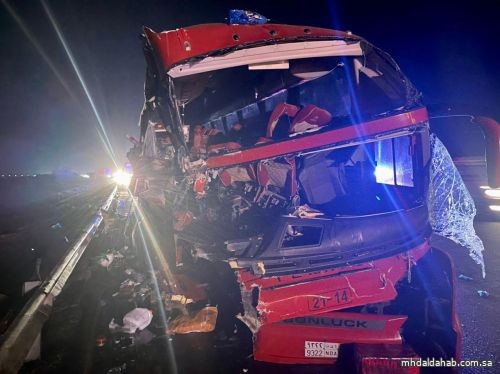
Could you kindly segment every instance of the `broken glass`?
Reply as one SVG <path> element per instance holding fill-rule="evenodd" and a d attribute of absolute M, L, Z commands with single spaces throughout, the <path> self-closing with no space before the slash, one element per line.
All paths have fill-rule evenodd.
<path fill-rule="evenodd" d="M 436 234 L 446 237 L 469 250 L 469 254 L 474 261 L 481 266 L 483 275 L 485 277 L 485 269 L 483 255 L 484 245 L 476 233 L 473 224 L 476 213 L 474 202 L 450 156 L 446 148 L 436 135 L 430 134 L 431 150 L 430 179 L 428 202 L 431 226 Z"/>

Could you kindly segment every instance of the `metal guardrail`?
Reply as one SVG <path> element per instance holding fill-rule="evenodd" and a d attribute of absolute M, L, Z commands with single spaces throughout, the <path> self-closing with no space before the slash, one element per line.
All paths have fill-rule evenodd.
<path fill-rule="evenodd" d="M 23 364 L 28 353 L 39 335 L 44 324 L 47 321 L 52 309 L 53 299 L 59 295 L 69 277 L 74 270 L 78 262 L 103 220 L 102 210 L 107 211 L 110 207 L 113 200 L 117 192 L 117 187 L 115 187 L 103 206 L 99 210 L 86 227 L 80 237 L 53 271 L 49 277 L 35 292 L 6 331 L 0 342 L 0 373 L 17 373 Z"/>

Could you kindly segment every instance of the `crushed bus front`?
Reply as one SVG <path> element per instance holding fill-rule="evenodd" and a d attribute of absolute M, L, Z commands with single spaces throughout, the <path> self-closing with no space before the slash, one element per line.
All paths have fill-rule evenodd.
<path fill-rule="evenodd" d="M 134 191 L 146 204 L 162 211 L 164 235 L 171 236 L 172 248 L 164 248 L 169 265 L 182 273 L 195 261 L 225 262 L 234 272 L 240 291 L 242 311 L 236 316 L 253 332 L 254 358 L 259 361 L 294 364 L 327 364 L 355 358 L 360 365 L 377 366 L 384 359 L 398 360 L 419 357 L 450 358 L 459 356 L 461 334 L 455 311 L 453 266 L 447 255 L 429 245 L 431 230 L 427 203 L 431 154 L 428 115 L 418 92 L 390 56 L 359 37 L 343 32 L 311 27 L 270 24 L 242 25 L 207 24 L 158 33 L 145 28 L 144 49 L 147 62 L 145 104 L 141 117 L 141 137 L 129 154 L 134 170 Z"/>

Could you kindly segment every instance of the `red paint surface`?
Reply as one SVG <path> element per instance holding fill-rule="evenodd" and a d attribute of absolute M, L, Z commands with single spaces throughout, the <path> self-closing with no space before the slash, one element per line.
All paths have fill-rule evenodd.
<path fill-rule="evenodd" d="M 278 142 L 268 143 L 245 150 L 234 152 L 219 156 L 209 157 L 207 161 L 208 168 L 217 168 L 281 156 L 302 151 L 306 151 L 348 141 L 358 140 L 378 134 L 403 129 L 424 122 L 428 120 L 428 114 L 426 108 L 420 108 L 415 110 L 408 112 L 355 125 L 345 127 L 311 135 L 306 135 L 299 137 Z"/>
<path fill-rule="evenodd" d="M 275 323 L 262 326 L 256 335 L 254 346 L 254 356 L 256 360 L 276 363 L 297 364 L 330 364 L 336 361 L 332 358 L 319 358 L 305 357 L 305 341 L 338 343 L 342 344 L 347 343 L 384 344 L 401 344 L 399 330 L 408 317 L 404 316 L 396 316 L 354 313 L 325 313 L 317 317 L 323 317 L 341 319 L 350 319 L 370 321 L 384 324 L 383 329 L 371 329 L 337 328 L 309 325 L 292 325 L 285 323 Z"/>
<path fill-rule="evenodd" d="M 192 57 L 209 54 L 211 52 L 269 41 L 277 42 L 291 40 L 298 37 L 311 39 L 326 38 L 344 38 L 348 37 L 357 40 L 361 38 L 339 31 L 322 28 L 303 26 L 272 24 L 254 25 L 203 24 L 164 32 L 155 32 L 148 28 L 144 28 L 145 33 L 164 68 L 167 71 L 174 66 Z"/>
<path fill-rule="evenodd" d="M 238 271 L 238 280 L 247 291 L 255 287 L 260 289 L 257 309 L 260 314 L 259 321 L 263 324 L 278 322 L 285 319 L 308 315 L 311 316 L 346 308 L 385 301 L 393 300 L 397 295 L 394 285 L 405 275 L 408 268 L 408 260 L 405 252 L 397 255 L 373 261 L 360 265 L 348 266 L 308 274 L 268 277 L 256 277 L 249 271 Z M 428 241 L 408 252 L 412 258 L 413 262 L 418 261 L 430 248 Z M 337 303 L 335 299 L 335 293 L 345 289 L 349 290 L 348 302 Z M 314 298 L 325 299 L 331 301 L 317 309 L 310 308 Z"/>

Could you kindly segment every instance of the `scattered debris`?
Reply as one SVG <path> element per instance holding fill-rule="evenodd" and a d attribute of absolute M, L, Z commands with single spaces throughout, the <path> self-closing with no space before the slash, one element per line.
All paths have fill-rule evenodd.
<path fill-rule="evenodd" d="M 96 339 L 96 346 L 98 347 L 102 347 L 107 344 L 107 340 L 106 336 L 102 335 L 99 335 Z"/>
<path fill-rule="evenodd" d="M 146 328 L 141 331 L 137 332 L 135 336 L 135 345 L 145 345 L 150 343 L 150 342 L 157 336 L 148 329 Z"/>
<path fill-rule="evenodd" d="M 130 276 L 136 283 L 137 284 L 144 282 L 145 277 L 143 274 L 136 271 L 133 269 L 129 268 L 125 270 L 125 273 Z"/>
<path fill-rule="evenodd" d="M 135 343 L 135 338 L 133 334 L 121 332 L 113 335 L 113 337 L 112 344 L 114 349 L 122 350 L 125 349 L 132 347 Z"/>
<path fill-rule="evenodd" d="M 471 281 L 474 279 L 471 277 L 467 276 L 463 274 L 459 274 L 458 279 L 460 279 L 466 281 Z"/>
<path fill-rule="evenodd" d="M 193 302 L 193 299 L 189 298 L 185 298 L 187 297 L 185 295 L 181 295 L 173 294 L 175 295 L 171 295 L 170 300 L 175 303 L 178 303 L 184 305 L 189 304 Z"/>
<path fill-rule="evenodd" d="M 53 229 L 61 229 L 63 228 L 62 224 L 58 222 L 59 223 L 54 224 L 50 226 L 52 230 Z"/>
<path fill-rule="evenodd" d="M 210 332 L 215 329 L 218 312 L 217 307 L 213 307 L 207 306 L 199 311 L 193 316 L 186 315 L 182 315 L 173 320 L 169 325 L 168 330 L 168 334 L 185 334 L 199 332 Z"/>
<path fill-rule="evenodd" d="M 127 364 L 125 363 L 124 363 L 122 365 L 112 368 L 107 371 L 108 374 L 121 373 L 126 372 L 127 368 Z"/>
<path fill-rule="evenodd" d="M 106 254 L 100 258 L 98 262 L 100 266 L 107 268 L 110 266 L 114 259 L 114 254 L 112 253 L 108 253 Z"/>
<path fill-rule="evenodd" d="M 150 324 L 153 317 L 152 311 L 148 309 L 144 308 L 136 308 L 126 314 L 123 318 L 123 328 L 125 332 L 127 331 L 131 333 L 135 333 L 137 329 L 142 330 Z"/>
<path fill-rule="evenodd" d="M 487 298 L 490 296 L 489 292 L 488 292 L 484 290 L 478 290 L 477 292 L 480 297 Z"/>

